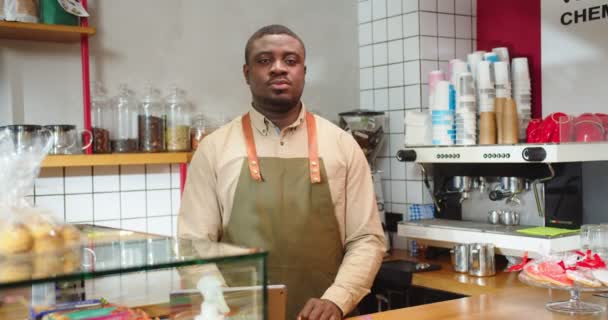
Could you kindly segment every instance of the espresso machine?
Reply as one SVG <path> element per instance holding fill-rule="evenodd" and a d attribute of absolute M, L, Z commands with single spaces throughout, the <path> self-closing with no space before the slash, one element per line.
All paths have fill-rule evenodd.
<path fill-rule="evenodd" d="M 432 194 L 436 204 L 436 218 L 456 220 L 487 221 L 492 210 L 515 210 L 522 216 L 518 219 L 522 225 L 555 227 L 569 229 L 579 229 L 582 222 L 583 202 L 582 163 L 534 164 L 481 164 L 459 163 L 457 164 L 432 164 L 432 167 L 424 170 L 432 173 Z"/>
<path fill-rule="evenodd" d="M 450 247 L 454 243 L 464 242 L 469 243 L 477 242 L 494 243 L 501 254 L 522 256 L 528 250 L 539 256 L 553 252 L 576 249 L 579 245 L 578 230 L 583 223 L 596 223 L 604 217 L 596 217 L 598 209 L 596 198 L 598 185 L 606 185 L 607 175 L 600 173 L 598 164 L 608 164 L 608 145 L 577 144 L 549 145 L 521 144 L 517 145 L 434 146 L 407 147 L 396 154 L 399 160 L 417 163 L 435 206 L 435 218 L 424 221 L 403 221 L 398 226 L 398 235 L 426 241 L 428 245 Z M 560 230 L 548 229 L 544 227 L 560 228 Z M 589 209 L 590 203 L 596 207 Z M 592 196 L 591 189 L 596 196 Z"/>

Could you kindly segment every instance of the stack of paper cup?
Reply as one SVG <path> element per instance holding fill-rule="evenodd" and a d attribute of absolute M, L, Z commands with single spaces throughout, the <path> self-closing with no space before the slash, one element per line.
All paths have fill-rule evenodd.
<path fill-rule="evenodd" d="M 450 81 L 451 85 L 450 87 L 453 100 L 453 107 L 456 111 L 459 105 L 458 100 L 459 96 L 458 89 L 458 78 L 460 74 L 464 72 L 468 72 L 468 67 L 467 63 L 458 59 L 454 59 L 450 61 L 449 69 L 450 67 L 450 72 L 448 80 Z"/>
<path fill-rule="evenodd" d="M 474 112 L 467 111 L 463 111 L 456 114 L 456 139 L 455 143 L 459 145 L 472 145 L 476 144 L 477 140 L 477 114 Z"/>
<path fill-rule="evenodd" d="M 477 70 L 479 62 L 483 61 L 485 52 L 483 51 L 477 51 L 472 53 L 467 56 L 467 61 L 469 68 L 469 69 L 473 75 L 473 76 L 477 81 Z"/>
<path fill-rule="evenodd" d="M 508 62 L 510 61 L 508 48 L 504 47 L 496 47 L 498 48 L 493 48 L 492 51 L 499 57 L 499 61 L 504 61 Z"/>
<path fill-rule="evenodd" d="M 511 84 L 509 68 L 509 63 L 505 61 L 494 62 L 494 69 L 496 96 L 498 98 L 507 98 L 511 97 Z"/>
<path fill-rule="evenodd" d="M 484 60 L 487 61 L 492 62 L 492 63 L 500 61 L 499 57 L 496 53 L 492 52 L 488 52 L 484 54 Z"/>
<path fill-rule="evenodd" d="M 445 73 L 441 70 L 435 70 L 430 72 L 428 76 L 429 88 L 429 106 L 431 107 L 434 105 L 435 101 L 434 102 L 435 96 L 435 91 L 437 83 L 440 81 L 446 80 L 445 75 Z"/>
<path fill-rule="evenodd" d="M 415 111 L 405 111 L 405 145 L 415 146 L 422 145 L 428 145 L 432 144 L 432 132 L 431 119 L 430 114 L 425 112 Z"/>
<path fill-rule="evenodd" d="M 478 89 L 480 118 L 479 125 L 479 144 L 496 144 L 496 137 L 497 131 L 496 127 L 495 106 L 495 90 L 494 77 L 492 63 L 489 61 L 482 61 L 478 64 L 477 89 Z"/>
<path fill-rule="evenodd" d="M 468 72 L 461 72 L 458 77 L 457 87 L 458 99 L 458 104 L 455 111 L 459 113 L 464 112 L 470 112 L 477 113 L 476 93 L 475 82 L 472 73 Z"/>
<path fill-rule="evenodd" d="M 532 100 L 530 76 L 528 62 L 528 58 L 514 58 L 512 62 L 512 82 L 513 88 L 512 90 L 513 98 L 516 104 L 517 108 L 519 123 L 519 137 L 520 141 L 525 140 L 527 127 L 531 117 L 531 104 Z"/>
<path fill-rule="evenodd" d="M 450 83 L 444 80 L 439 82 L 435 85 L 434 96 L 434 103 L 431 107 L 431 115 L 433 138 L 432 144 L 436 145 L 453 145 L 456 137 L 455 132 L 454 110 L 450 108 Z"/>
<path fill-rule="evenodd" d="M 458 59 L 455 59 L 450 61 L 451 70 L 450 71 L 450 80 L 452 84 L 456 87 L 456 91 L 458 92 L 458 81 L 460 74 L 465 73 L 463 72 L 468 72 L 468 67 L 467 63 L 463 61 Z"/>
<path fill-rule="evenodd" d="M 511 85 L 509 67 L 509 63 L 506 61 L 500 61 L 493 64 L 495 75 L 495 86 L 496 90 L 495 109 L 496 120 L 497 136 L 497 144 L 503 144 L 503 114 L 507 100 L 507 99 L 511 98 Z"/>
<path fill-rule="evenodd" d="M 494 74 L 492 64 L 490 61 L 481 61 L 478 65 L 477 85 L 479 100 L 479 112 L 494 112 L 495 86 Z"/>
<path fill-rule="evenodd" d="M 476 97 L 475 82 L 471 73 L 466 71 L 460 73 L 458 77 L 457 89 L 458 97 L 458 105 L 456 109 L 456 144 L 465 145 L 475 144 L 477 141 L 478 130 L 477 129 L 477 110 Z"/>

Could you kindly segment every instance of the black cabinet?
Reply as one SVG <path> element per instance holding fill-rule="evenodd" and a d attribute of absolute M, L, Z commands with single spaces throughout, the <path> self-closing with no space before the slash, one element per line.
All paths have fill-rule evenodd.
<path fill-rule="evenodd" d="M 414 306 L 433 303 L 463 298 L 467 296 L 464 295 L 448 292 L 422 287 L 413 286 L 407 289 L 407 294 L 408 306 Z"/>

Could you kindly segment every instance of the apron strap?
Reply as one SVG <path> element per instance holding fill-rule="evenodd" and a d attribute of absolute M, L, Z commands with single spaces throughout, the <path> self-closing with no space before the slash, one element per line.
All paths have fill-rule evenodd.
<path fill-rule="evenodd" d="M 306 114 L 306 120 L 308 136 L 309 166 L 310 177 L 312 184 L 321 183 L 321 176 L 319 159 L 317 134 L 315 117 L 312 113 L 308 112 Z M 242 117 L 242 127 L 245 140 L 249 169 L 252 179 L 261 183 L 262 178 L 254 140 L 250 114 L 248 113 Z"/>
<path fill-rule="evenodd" d="M 262 180 L 257 153 L 252 130 L 250 114 L 248 113 L 242 117 L 242 125 L 245 141 L 248 160 L 248 164 L 251 177 L 254 181 L 261 182 Z"/>
<path fill-rule="evenodd" d="M 306 114 L 306 120 L 308 136 L 309 165 L 309 169 L 311 181 L 313 184 L 317 183 L 321 183 L 321 177 L 319 159 L 318 148 L 318 144 L 316 124 L 315 116 L 312 113 L 308 112 Z"/>

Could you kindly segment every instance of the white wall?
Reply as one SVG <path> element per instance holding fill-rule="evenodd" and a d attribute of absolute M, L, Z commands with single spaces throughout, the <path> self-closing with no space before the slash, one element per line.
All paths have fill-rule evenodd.
<path fill-rule="evenodd" d="M 91 24 L 97 28 L 98 34 L 91 38 L 91 80 L 102 80 L 113 96 L 119 83 L 126 82 L 136 91 L 141 91 L 146 80 L 164 90 L 173 82 L 186 90 L 197 109 L 213 114 L 223 112 L 233 116 L 245 111 L 250 99 L 241 71 L 246 40 L 258 27 L 273 23 L 286 24 L 304 39 L 308 52 L 308 76 L 304 99 L 310 107 L 331 118 L 335 118 L 338 112 L 358 107 L 357 2 L 349 0 L 324 1 L 268 0 L 253 1 L 245 0 L 175 0 L 171 1 L 149 0 L 90 0 Z M 0 51 L 0 124 L 24 122 L 33 123 L 71 123 L 82 124 L 82 107 L 79 44 L 47 44 L 2 40 Z"/>

